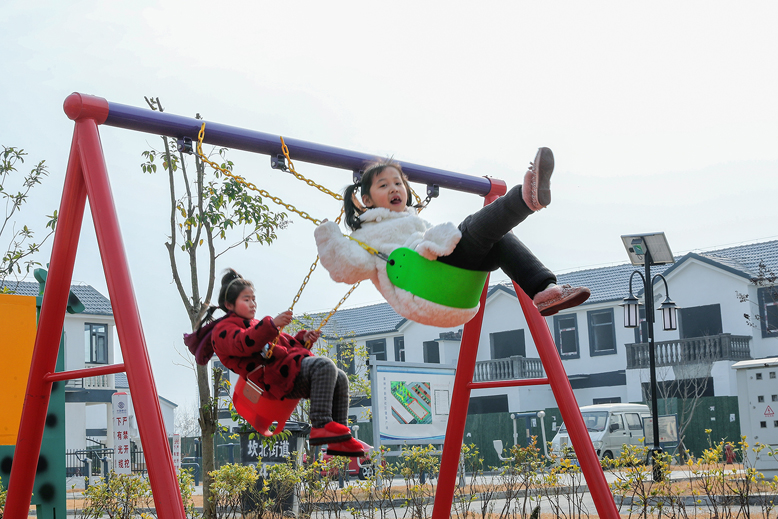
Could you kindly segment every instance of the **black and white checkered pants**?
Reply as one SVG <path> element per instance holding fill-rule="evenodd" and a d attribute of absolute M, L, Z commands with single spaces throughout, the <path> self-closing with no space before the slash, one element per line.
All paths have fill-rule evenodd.
<path fill-rule="evenodd" d="M 303 359 L 301 363 L 301 369 L 295 380 L 292 390 L 287 396 L 293 398 L 310 398 L 310 421 L 312 426 L 318 428 L 333 420 L 348 427 L 349 389 L 348 377 L 344 371 L 338 368 L 332 360 L 325 357 L 311 356 Z"/>

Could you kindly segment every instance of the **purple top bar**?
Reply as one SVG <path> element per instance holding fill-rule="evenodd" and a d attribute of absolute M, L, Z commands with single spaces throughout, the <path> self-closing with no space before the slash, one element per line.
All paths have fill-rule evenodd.
<path fill-rule="evenodd" d="M 109 112 L 104 124 L 137 131 L 179 138 L 190 137 L 196 144 L 202 123 L 206 122 L 204 143 L 273 156 L 283 155 L 279 136 L 251 130 L 121 104 L 109 102 Z M 285 137 L 285 142 L 289 148 L 293 160 L 300 161 L 353 171 L 360 171 L 367 162 L 376 158 L 372 155 Z M 468 175 L 404 162 L 399 162 L 410 181 L 486 196 L 491 191 L 492 182 L 487 178 Z"/>

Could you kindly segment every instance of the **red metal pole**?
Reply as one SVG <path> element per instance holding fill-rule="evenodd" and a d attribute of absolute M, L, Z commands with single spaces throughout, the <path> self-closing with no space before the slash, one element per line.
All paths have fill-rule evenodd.
<path fill-rule="evenodd" d="M 76 123 L 80 157 L 98 243 L 112 306 L 115 310 L 116 325 L 138 422 L 138 426 L 148 470 L 156 511 L 160 519 L 185 519 L 185 513 L 178 485 L 151 366 L 128 266 L 101 146 L 96 122 L 92 119 L 79 119 Z"/>
<path fill-rule="evenodd" d="M 435 501 L 433 508 L 432 519 L 448 519 L 451 513 L 462 443 L 467 416 L 472 383 L 476 361 L 489 284 L 488 275 L 480 299 L 480 307 L 475 317 L 465 324 L 460 349 L 451 401 L 450 413 L 441 458 L 441 464 Z M 491 192 L 485 197 L 484 205 L 487 205 L 506 192 L 506 186 L 503 181 L 491 178 L 492 184 Z"/>
<path fill-rule="evenodd" d="M 475 317 L 465 324 L 460 349 L 451 401 L 450 411 L 441 458 L 441 463 L 435 500 L 433 507 L 432 519 L 449 519 L 454 496 L 462 443 L 469 405 L 470 391 L 469 385 L 473 379 L 484 312 L 489 283 L 488 276 L 480 300 L 480 308 Z"/>
<path fill-rule="evenodd" d="M 598 514 L 601 519 L 618 519 L 619 515 L 612 495 L 581 414 L 571 386 L 564 369 L 556 347 L 545 320 L 540 314 L 531 299 L 514 282 L 514 287 L 517 294 L 555 398 L 587 484 Z"/>
<path fill-rule="evenodd" d="M 74 132 L 59 211 L 58 222 L 53 242 L 51 259 L 36 336 L 25 398 L 10 477 L 4 515 L 5 519 L 26 519 L 28 515 L 49 402 L 52 383 L 44 378 L 47 373 L 55 371 L 57 358 L 66 310 L 75 259 L 85 205 L 86 193 L 77 153 L 77 133 Z"/>
<path fill-rule="evenodd" d="M 51 382 L 91 377 L 125 372 L 125 365 L 122 363 L 119 364 L 83 369 L 52 373 L 50 372 L 45 375 L 44 380 Z"/>

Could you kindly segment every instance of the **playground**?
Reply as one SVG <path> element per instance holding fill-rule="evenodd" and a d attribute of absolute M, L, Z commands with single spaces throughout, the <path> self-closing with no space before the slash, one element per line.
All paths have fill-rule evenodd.
<path fill-rule="evenodd" d="M 234 314 L 235 326 L 255 330 L 254 313 L 316 314 L 315 336 L 344 305 L 385 304 L 409 322 L 361 342 L 383 343 L 383 360 L 410 362 L 445 365 L 453 371 L 450 386 L 406 379 L 387 382 L 399 407 L 388 416 L 401 427 L 440 425 L 436 454 L 418 453 L 418 466 L 363 481 L 327 479 L 331 469 L 318 467 L 290 491 L 284 485 L 311 468 L 279 468 L 275 492 L 292 493 L 302 514 L 319 517 L 509 517 L 623 517 L 628 516 L 773 517 L 774 481 L 762 478 L 741 454 L 758 446 L 725 446 L 718 436 L 686 466 L 671 465 L 659 451 L 652 467 L 628 458 L 605 468 L 579 411 L 580 404 L 649 401 L 640 378 L 650 370 L 655 447 L 659 445 L 653 320 L 638 309 L 653 307 L 652 250 L 646 251 L 643 290 L 629 288 L 634 324 L 617 325 L 617 275 L 596 287 L 585 279 L 567 290 L 543 277 L 531 291 L 501 263 L 463 261 L 443 227 L 429 225 L 432 238 L 383 251 L 385 232 L 367 233 L 348 203 L 370 212 L 370 225 L 395 218 L 406 201 L 427 220 L 454 227 L 473 215 L 502 211 L 517 192 L 529 212 L 514 216 L 517 222 L 549 205 L 550 150 L 557 152 L 554 205 L 514 234 L 502 214 L 474 227 L 497 234 L 487 248 L 521 239 L 560 276 L 624 261 L 616 236 L 659 227 L 688 258 L 660 288 L 688 312 L 658 340 L 687 346 L 699 336 L 737 337 L 736 355 L 760 360 L 775 349 L 775 307 L 744 265 L 723 257 L 717 262 L 693 252 L 776 238 L 769 207 L 774 206 L 776 84 L 773 5 L 666 6 L 499 3 L 488 5 L 417 3 L 369 5 L 229 3 L 151 1 L 128 5 L 87 0 L 76 4 L 11 2 L 3 12 L 2 42 L 8 61 L 1 143 L 50 166 L 50 177 L 25 219 L 8 224 L 23 235 L 45 218 L 53 234 L 26 272 L 40 283 L 38 298 L 3 294 L 0 454 L 5 519 L 87 517 L 89 489 L 62 485 L 82 467 L 61 463 L 74 435 L 66 426 L 66 408 L 81 443 L 109 443 L 94 456 L 115 471 L 114 482 L 127 482 L 135 467 L 131 449 L 145 455 L 131 484 L 145 494 L 141 512 L 159 519 L 218 518 L 243 505 L 244 489 L 231 488 L 215 512 L 206 497 L 218 470 L 207 469 L 205 485 L 183 485 L 172 422 L 176 405 L 193 404 L 201 419 L 199 457 L 213 465 L 214 428 L 233 411 L 272 443 L 294 412 L 299 397 L 273 396 L 264 367 L 283 358 L 278 338 L 244 345 L 261 347 L 262 366 L 246 364 L 226 393 L 204 360 L 215 341 L 197 334 L 209 325 L 203 309 L 218 299 L 210 283 L 228 266 L 255 281 L 256 303 L 250 317 Z M 217 253 L 194 198 L 170 188 L 176 170 L 187 187 L 197 185 L 215 207 L 230 189 L 268 217 L 267 225 Z M 468 411 L 480 418 L 501 412 L 513 427 L 498 436 L 516 451 L 495 449 L 510 467 L 482 466 L 468 439 Z M 564 422 L 572 451 L 553 461 L 520 446 L 539 410 L 558 409 L 552 431 Z M 731 350 L 707 370 L 661 365 L 672 376 L 711 380 L 706 397 L 736 400 Z M 65 331 L 82 308 L 72 288 L 92 282 L 109 307 L 84 348 L 65 349 L 85 335 L 84 321 Z M 335 431 L 309 420 L 319 436 L 307 438 L 333 447 L 353 440 L 347 419 L 328 417 Z M 582 305 L 587 285 L 604 298 L 567 315 L 555 315 L 556 292 Z M 755 427 L 776 431 L 774 390 L 755 396 L 764 407 Z M 748 420 L 710 404 L 698 418 L 738 426 Z M 391 158 L 376 176 L 402 193 L 373 194 L 370 161 Z M 491 303 L 510 302 L 509 313 L 485 313 L 489 286 L 503 282 Z M 176 257 L 195 262 L 200 253 L 200 276 L 177 273 Z M 254 214 L 218 222 L 223 233 Z M 746 300 L 725 302 L 712 287 L 735 293 Z M 223 469 L 255 478 L 246 464 Z M 87 378 L 110 378 L 101 388 L 88 387 Z M 696 282 L 711 273 L 730 284 Z M 219 398 L 230 401 L 231 410 L 209 406 Z M 322 338 L 332 361 L 341 351 Z M 416 326 L 442 329 L 424 338 Z M 112 380 L 126 374 L 125 395 Z M 344 187 L 367 191 L 343 199 Z M 372 405 L 368 386 L 358 406 Z M 196 341 L 182 345 L 184 332 L 194 332 Z M 189 294 L 179 281 L 192 277 Z"/>
<path fill-rule="evenodd" d="M 178 495 L 173 463 L 161 417 L 155 385 L 124 249 L 101 143 L 97 125 L 104 124 L 135 131 L 161 133 L 177 138 L 182 151 L 197 152 L 205 161 L 225 174 L 233 174 L 206 159 L 200 148 L 205 143 L 260 153 L 274 157 L 278 168 L 295 172 L 289 149 L 293 149 L 297 160 L 343 169 L 358 177 L 369 155 L 199 120 L 113 103 L 98 97 L 74 93 L 64 101 L 64 111 L 75 123 L 73 143 L 60 209 L 48 280 L 41 307 L 39 327 L 30 367 L 30 375 L 16 443 L 5 512 L 7 519 L 22 519 L 29 506 L 35 479 L 32 462 L 40 455 L 47 410 L 54 382 L 85 376 L 86 370 L 55 373 L 57 353 L 85 204 L 89 200 L 117 323 L 117 329 L 125 363 L 89 369 L 89 375 L 126 372 L 138 413 L 138 426 L 144 446 L 155 507 L 161 519 L 183 518 L 184 508 L 181 499 L 158 497 Z M 455 487 L 470 391 L 488 387 L 550 384 L 600 516 L 615 517 L 617 512 L 547 325 L 530 298 L 513 282 L 548 377 L 498 383 L 472 383 L 489 274 L 469 279 L 470 299 L 464 302 L 459 296 L 465 289 L 462 283 L 450 283 L 459 288 L 441 294 L 433 288 L 465 271 L 425 259 L 410 250 L 418 259 L 411 258 L 403 270 L 406 254 L 382 259 L 402 272 L 417 272 L 412 276 L 391 277 L 394 284 L 437 304 L 461 308 L 471 307 L 478 312 L 465 325 L 442 456 L 434 518 L 449 517 Z M 410 181 L 427 185 L 428 202 L 441 189 L 453 189 L 483 196 L 486 206 L 507 192 L 505 183 L 494 178 L 476 177 L 408 163 L 401 164 Z M 273 434 L 266 428 L 274 421 L 284 424 L 292 409 L 267 405 L 258 387 L 239 387 L 237 409 L 265 435 Z M 318 225 L 322 222 L 278 199 L 279 204 Z M 373 255 L 379 253 L 368 244 L 358 243 Z M 273 196 L 254 186 L 263 196 Z M 251 188 L 251 182 L 240 181 Z"/>

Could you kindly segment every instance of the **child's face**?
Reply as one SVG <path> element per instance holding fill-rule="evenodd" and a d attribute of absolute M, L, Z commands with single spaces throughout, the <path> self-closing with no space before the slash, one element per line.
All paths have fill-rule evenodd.
<path fill-rule="evenodd" d="M 253 319 L 256 311 L 256 300 L 253 288 L 247 287 L 238 296 L 234 304 L 229 302 L 225 302 L 225 306 L 227 310 L 232 311 L 237 315 L 245 319 Z"/>
<path fill-rule="evenodd" d="M 375 208 L 379 207 L 389 209 L 393 211 L 400 212 L 405 210 L 408 198 L 408 195 L 400 171 L 393 167 L 388 167 L 374 177 L 368 195 L 362 195 L 363 204 L 369 208 Z"/>

